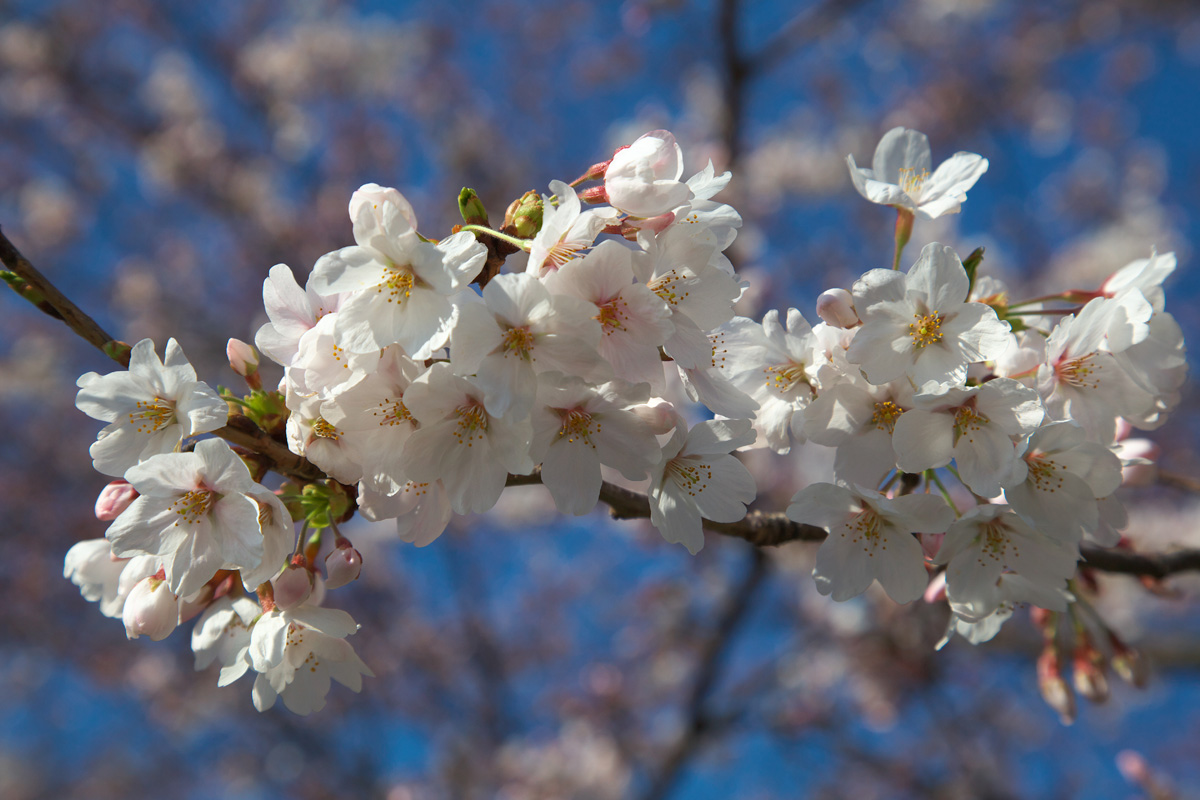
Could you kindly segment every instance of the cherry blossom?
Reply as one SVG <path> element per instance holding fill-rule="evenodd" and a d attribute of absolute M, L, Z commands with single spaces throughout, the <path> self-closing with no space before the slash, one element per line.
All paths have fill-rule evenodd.
<path fill-rule="evenodd" d="M 129 370 L 101 375 L 90 371 L 78 379 L 77 407 L 87 415 L 110 424 L 101 431 L 97 440 L 90 448 L 94 468 L 105 474 L 120 477 L 132 466 L 155 455 L 175 450 L 183 438 L 217 430 L 227 422 L 228 406 L 207 384 L 200 382 L 178 343 L 172 337 L 167 344 L 164 362 L 159 359 L 149 338 L 139 341 L 130 351 Z"/>
<path fill-rule="evenodd" d="M 934 219 L 944 214 L 957 213 L 966 197 L 966 192 L 988 168 L 988 161 L 977 154 L 958 152 L 941 164 L 931 173 L 931 153 L 927 137 L 918 131 L 897 127 L 887 132 L 876 147 L 871 169 L 858 167 L 852 155 L 846 157 L 851 177 L 858 192 L 871 202 L 893 206 L 915 212 L 925 219 Z"/>

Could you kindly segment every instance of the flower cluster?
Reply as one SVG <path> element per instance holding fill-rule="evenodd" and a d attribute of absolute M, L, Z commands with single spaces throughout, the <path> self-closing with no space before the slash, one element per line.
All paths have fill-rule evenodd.
<path fill-rule="evenodd" d="M 654 130 L 571 183 L 513 202 L 502 232 L 485 227 L 486 214 L 464 209 L 465 228 L 438 240 L 421 235 L 413 208 L 398 190 L 368 183 L 348 204 L 354 243 L 319 258 L 302 288 L 286 265 L 272 267 L 262 292 L 269 321 L 254 337 L 259 350 L 285 370 L 277 392 L 262 392 L 254 349 L 231 340 L 229 358 L 254 390 L 248 398 L 221 397 L 199 381 L 172 339 L 161 363 L 148 340 L 134 345 L 128 372 L 81 377 L 78 406 L 109 424 L 91 450 L 98 470 L 121 478 L 97 503 L 97 515 L 112 522 L 105 539 L 77 544 L 67 556 L 66 573 L 107 616 L 122 616 L 129 636 L 166 637 L 182 619 L 200 614 L 192 639 L 198 669 L 218 662 L 222 686 L 254 670 L 254 705 L 263 710 L 280 698 L 298 714 L 320 709 L 333 679 L 357 691 L 369 670 L 344 639 L 358 628 L 346 613 L 322 608 L 325 591 L 357 578 L 362 559 L 336 527 L 355 508 L 370 520 L 395 519 L 401 539 L 424 547 L 440 535 L 454 515 L 491 510 L 511 477 L 537 471 L 562 514 L 588 514 L 599 502 L 605 469 L 646 486 L 652 523 L 666 540 L 699 551 L 705 521 L 736 523 L 756 496 L 756 482 L 732 451 L 757 444 L 781 454 L 804 442 L 835 448 L 835 484 L 816 484 L 796 492 L 786 516 L 828 529 L 813 572 L 821 592 L 845 601 L 878 581 L 894 600 L 907 603 L 927 592 L 930 570 L 943 565 L 953 630 L 977 642 L 990 637 L 1017 602 L 1064 609 L 1083 537 L 1114 544 L 1123 511 L 1112 495 L 1122 479 L 1117 430 L 1160 425 L 1177 398 L 1186 363 L 1179 327 L 1163 307 L 1162 281 L 1175 265 L 1169 254 L 1134 262 L 1097 289 L 1019 303 L 946 245 L 930 244 L 908 270 L 874 269 L 820 297 L 814 326 L 795 308 L 754 321 L 733 314 L 744 287 L 724 254 L 742 222 L 734 209 L 712 199 L 730 179 L 708 167 L 684 181 L 682 154 L 671 133 Z M 962 152 L 931 173 L 925 136 L 898 128 L 883 138 L 869 171 L 850 164 L 855 185 L 867 199 L 897 208 L 897 264 L 915 218 L 956 212 L 988 162 Z M 226 424 L 228 404 L 329 477 L 270 491 L 222 439 L 187 440 Z M 520 270 L 497 273 L 488 241 L 528 253 Z M 961 510 L 942 481 L 953 477 L 973 508 Z M 679 383 L 701 408 L 680 407 Z"/>

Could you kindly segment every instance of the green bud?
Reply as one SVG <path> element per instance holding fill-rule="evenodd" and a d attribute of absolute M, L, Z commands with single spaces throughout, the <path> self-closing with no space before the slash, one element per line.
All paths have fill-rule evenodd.
<path fill-rule="evenodd" d="M 488 226 L 488 214 L 482 202 L 479 198 L 475 190 L 464 187 L 460 192 L 458 199 L 459 210 L 465 224 Z"/>
<path fill-rule="evenodd" d="M 505 228 L 511 228 L 519 238 L 528 239 L 533 238 L 541 228 L 543 220 L 543 201 L 539 193 L 531 190 L 508 206 L 505 217 Z"/>

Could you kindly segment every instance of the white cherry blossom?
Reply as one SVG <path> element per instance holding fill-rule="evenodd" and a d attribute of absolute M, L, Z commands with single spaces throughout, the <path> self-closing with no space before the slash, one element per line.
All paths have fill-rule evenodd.
<path fill-rule="evenodd" d="M 246 570 L 249 575 L 259 575 L 264 567 L 274 573 L 282 564 L 264 564 L 264 555 L 277 556 L 282 540 L 287 550 L 290 516 L 285 523 L 279 519 L 282 506 L 273 494 L 252 480 L 248 468 L 221 439 L 199 441 L 194 452 L 160 454 L 128 470 L 127 478 L 140 495 L 106 532 L 116 556 L 149 555 L 161 557 L 170 589 L 175 595 L 191 596 L 221 568 Z"/>
<path fill-rule="evenodd" d="M 435 364 L 410 385 L 403 398 L 406 407 L 421 425 L 409 438 L 403 449 L 409 480 L 430 483 L 441 479 L 455 513 L 483 512 L 494 506 L 502 493 L 508 473 L 527 474 L 535 467 L 528 454 L 532 431 L 528 417 L 519 420 L 490 414 L 485 406 L 483 389 L 468 379 L 454 375 L 448 363 Z"/>
<path fill-rule="evenodd" d="M 521 273 L 497 275 L 482 291 L 484 305 L 472 304 L 469 312 L 461 315 L 455 328 L 450 360 L 458 375 L 474 374 L 476 384 L 484 389 L 487 409 L 493 415 L 528 416 L 536 393 L 538 372 L 553 370 L 591 380 L 604 380 L 612 376 L 611 367 L 601 358 L 598 349 L 602 333 L 596 305 L 567 295 L 553 295 L 532 274 Z"/>
<path fill-rule="evenodd" d="M 1000 321 L 991 306 L 967 301 L 969 280 L 954 249 L 935 243 L 928 244 L 907 274 L 881 269 L 871 270 L 853 285 L 855 306 L 863 322 L 850 345 L 847 360 L 861 366 L 870 383 L 881 384 L 907 375 L 917 387 L 932 381 L 942 388 L 964 383 L 969 363 L 994 359 L 1003 353 L 1012 339 L 1008 324 Z"/>
<path fill-rule="evenodd" d="M 628 407 L 649 400 L 649 390 L 646 384 L 634 386 L 621 380 L 594 387 L 580 379 L 555 373 L 544 373 L 539 376 L 537 401 L 532 415 L 533 437 L 530 453 L 532 460 L 542 464 L 541 477 L 561 513 L 579 515 L 591 512 L 598 500 L 602 482 L 601 464 L 615 468 L 629 480 L 643 480 L 659 459 L 660 451 L 651 427 Z"/>
<path fill-rule="evenodd" d="M 460 291 L 480 272 L 487 252 L 469 231 L 454 234 L 435 244 L 419 237 L 411 207 L 398 191 L 369 183 L 356 192 L 349 205 L 357 244 L 328 254 L 317 261 L 309 283 L 320 295 L 355 292 L 341 302 L 335 333 L 346 349 L 357 354 L 375 351 L 399 343 L 414 359 L 423 360 L 445 345 L 458 310 L 449 297 Z"/>
<path fill-rule="evenodd" d="M 789 519 L 826 528 L 830 533 L 818 550 L 813 574 L 819 591 L 840 602 L 863 593 L 876 579 L 896 603 L 908 603 L 922 596 L 928 582 L 921 545 L 913 533 L 943 533 L 955 518 L 953 512 L 940 497 L 932 495 L 908 495 L 891 498 L 866 488 L 817 483 L 797 491 L 786 513 Z"/>
<path fill-rule="evenodd" d="M 875 203 L 893 206 L 915 212 L 925 219 L 933 219 L 942 215 L 959 212 L 967 192 L 988 168 L 988 161 L 977 154 L 958 151 L 930 174 L 932 166 L 931 153 L 927 137 L 918 131 L 897 127 L 887 132 L 876 147 L 871 169 L 858 167 L 852 155 L 846 157 L 855 189 L 865 198 Z"/>
<path fill-rule="evenodd" d="M 730 454 L 733 450 L 752 444 L 755 437 L 749 420 L 712 420 L 699 423 L 690 430 L 680 421 L 673 436 L 662 451 L 662 458 L 653 473 L 649 491 L 652 523 L 669 543 L 681 543 L 694 555 L 704 544 L 702 524 L 704 518 L 717 522 L 734 522 L 745 517 L 746 507 L 755 498 L 757 491 L 754 479 L 742 463 Z"/>
<path fill-rule="evenodd" d="M 541 228 L 531 242 L 526 271 L 539 277 L 551 274 L 579 257 L 594 244 L 596 237 L 620 215 L 612 208 L 604 208 L 581 211 L 581 204 L 575 189 L 561 181 L 553 181 L 549 184 L 554 197 L 543 197 L 543 220 Z"/>
<path fill-rule="evenodd" d="M 109 422 L 90 449 L 94 468 L 104 474 L 120 477 L 132 466 L 155 455 L 176 450 L 183 438 L 217 430 L 228 420 L 228 405 L 206 384 L 200 381 L 174 338 L 167 342 L 165 363 L 158 358 L 151 339 L 140 340 L 131 350 L 128 370 L 101 375 L 90 371 L 78 379 L 77 407 L 91 418 Z"/>

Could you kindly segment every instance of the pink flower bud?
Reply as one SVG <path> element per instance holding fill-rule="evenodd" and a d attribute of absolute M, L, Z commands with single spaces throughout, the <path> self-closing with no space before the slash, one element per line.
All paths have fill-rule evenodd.
<path fill-rule="evenodd" d="M 111 521 L 117 518 L 139 495 L 135 488 L 124 480 L 115 480 L 107 485 L 101 492 L 97 499 L 95 506 L 95 516 L 101 521 Z"/>
<path fill-rule="evenodd" d="M 671 403 L 654 397 L 650 404 L 637 405 L 630 408 L 633 413 L 648 424 L 655 435 L 661 435 L 671 432 L 677 425 L 680 418 Z"/>
<path fill-rule="evenodd" d="M 1040 691 L 1046 703 L 1058 712 L 1061 721 L 1065 726 L 1074 723 L 1076 713 L 1076 706 L 1074 694 L 1062 675 L 1059 656 L 1054 644 L 1050 643 L 1043 650 L 1037 661 L 1037 671 Z"/>
<path fill-rule="evenodd" d="M 123 610 L 122 618 L 129 639 L 135 639 L 142 635 L 149 636 L 152 640 L 159 641 L 167 637 L 177 627 L 179 620 L 179 606 L 178 599 L 168 588 L 160 570 L 159 575 L 145 577 L 135 585 L 126 599 Z"/>
<path fill-rule="evenodd" d="M 304 565 L 302 557 L 298 557 L 299 563 L 295 561 L 287 565 L 283 571 L 273 582 L 273 596 L 276 606 L 284 611 L 299 605 L 309 598 L 314 584 L 314 577 L 312 572 Z"/>
<path fill-rule="evenodd" d="M 924 601 L 931 604 L 945 601 L 947 596 L 947 589 L 946 576 L 945 572 L 939 572 L 932 580 L 929 584 L 923 596 Z"/>
<path fill-rule="evenodd" d="M 229 338 L 227 345 L 227 356 L 232 369 L 241 376 L 247 377 L 256 373 L 259 362 L 259 355 L 253 346 L 239 339 Z"/>
<path fill-rule="evenodd" d="M 334 589 L 350 583 L 358 578 L 361 570 L 362 562 L 361 554 L 346 540 L 342 540 L 328 556 L 325 561 L 326 569 L 325 589 Z"/>
<path fill-rule="evenodd" d="M 847 329 L 859 325 L 860 321 L 853 304 L 853 296 L 847 291 L 840 288 L 833 288 L 822 293 L 817 299 L 817 315 L 828 324 L 835 327 Z"/>

